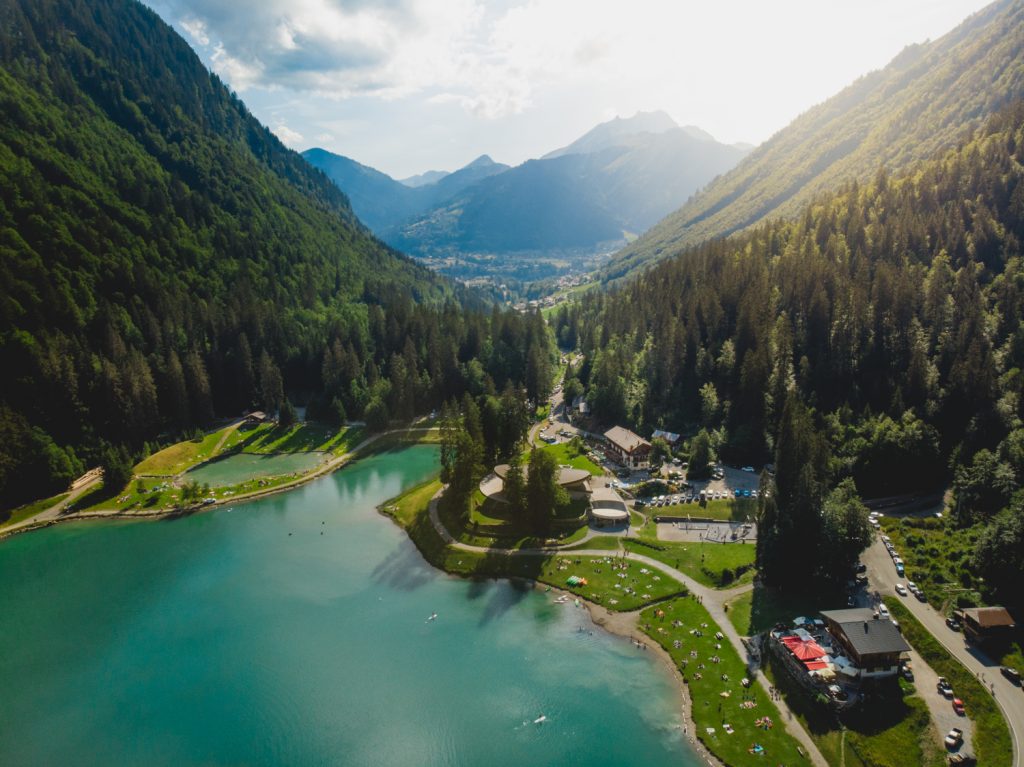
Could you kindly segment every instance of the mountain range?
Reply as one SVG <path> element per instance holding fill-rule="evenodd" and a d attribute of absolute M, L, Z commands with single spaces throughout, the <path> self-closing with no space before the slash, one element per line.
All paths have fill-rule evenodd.
<path fill-rule="evenodd" d="M 570 144 L 512 168 L 494 162 L 486 155 L 454 173 L 413 178 L 402 183 L 350 159 L 319 149 L 308 149 L 303 156 L 330 176 L 347 195 L 360 218 L 388 243 L 408 253 L 425 258 L 456 257 L 472 254 L 525 254 L 542 257 L 572 249 L 584 252 L 624 240 L 652 225 L 714 177 L 734 166 L 749 151 L 749 147 L 724 145 L 699 128 L 679 126 L 664 112 L 651 112 L 604 122 Z"/>
<path fill-rule="evenodd" d="M 830 99 L 804 113 L 645 234 L 616 254 L 604 272 L 604 280 L 618 279 L 703 241 L 739 231 L 771 217 L 794 215 L 819 194 L 850 180 L 867 181 L 883 166 L 889 173 L 900 171 L 964 139 L 990 115 L 1024 95 L 1024 69 L 1019 65 L 1024 51 L 1024 5 L 1018 0 L 1000 0 L 975 14 L 937 41 L 907 47 L 883 69 L 866 75 Z"/>

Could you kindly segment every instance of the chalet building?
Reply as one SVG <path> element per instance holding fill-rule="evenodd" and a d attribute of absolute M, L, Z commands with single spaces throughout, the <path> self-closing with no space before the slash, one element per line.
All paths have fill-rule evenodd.
<path fill-rule="evenodd" d="M 244 422 L 245 425 L 256 425 L 269 422 L 269 417 L 262 411 L 254 411 L 245 415 Z"/>
<path fill-rule="evenodd" d="M 822 616 L 826 622 L 827 629 L 834 641 L 840 645 L 858 669 L 860 678 L 864 680 L 894 676 L 898 673 L 901 654 L 911 649 L 892 620 L 881 618 L 869 608 L 856 608 L 822 612 Z"/>
<path fill-rule="evenodd" d="M 1005 607 L 986 607 L 964 608 L 961 612 L 963 630 L 967 639 L 976 643 L 983 644 L 992 640 L 1004 639 L 1014 632 L 1015 621 Z"/>
<path fill-rule="evenodd" d="M 609 457 L 619 464 L 631 470 L 647 469 L 650 463 L 651 443 L 629 430 L 622 427 L 616 426 L 603 433 L 608 445 L 608 451 Z"/>

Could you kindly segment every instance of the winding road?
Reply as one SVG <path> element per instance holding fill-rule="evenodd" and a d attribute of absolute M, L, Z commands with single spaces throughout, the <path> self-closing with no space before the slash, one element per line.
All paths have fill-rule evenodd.
<path fill-rule="evenodd" d="M 909 596 L 902 599 L 903 604 L 938 641 L 988 688 L 999 706 L 1009 727 L 1014 751 L 1012 763 L 1013 767 L 1024 767 L 1021 750 L 1024 740 L 1024 689 L 1013 684 L 1000 673 L 998 664 L 975 647 L 967 643 L 962 633 L 953 631 L 946 626 L 944 616 L 926 603 Z M 896 583 L 906 580 L 897 576 L 892 560 L 879 537 L 861 557 L 868 568 L 869 583 L 872 589 L 884 595 L 895 594 L 894 588 Z M 966 700 L 967 707 L 970 712 L 970 701 Z"/>

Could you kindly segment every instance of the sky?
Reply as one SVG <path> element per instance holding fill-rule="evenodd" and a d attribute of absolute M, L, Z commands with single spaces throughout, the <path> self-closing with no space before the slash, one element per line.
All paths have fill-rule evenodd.
<path fill-rule="evenodd" d="M 400 178 L 434 169 L 453 170 L 484 154 L 512 166 L 569 143 L 600 122 L 640 111 L 664 110 L 681 125 L 697 125 L 725 143 L 761 143 L 800 114 L 868 72 L 882 67 L 907 45 L 938 38 L 988 3 L 983 0 L 717 0 L 710 2 L 682 0 L 147 0 L 148 4 L 181 33 L 201 57 L 287 145 L 300 150 L 319 145 Z"/>

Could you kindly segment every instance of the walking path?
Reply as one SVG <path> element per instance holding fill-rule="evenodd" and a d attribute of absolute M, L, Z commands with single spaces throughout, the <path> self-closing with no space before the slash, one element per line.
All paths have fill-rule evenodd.
<path fill-rule="evenodd" d="M 994 697 L 1001 710 L 1009 728 L 1014 752 L 1011 764 L 1015 767 L 1024 767 L 1021 749 L 1024 742 L 1024 693 L 1000 673 L 998 664 L 975 647 L 967 643 L 962 633 L 952 631 L 946 626 L 944 616 L 926 603 L 909 597 L 902 600 L 903 604 L 932 635 L 958 660 L 981 681 Z M 905 580 L 897 576 L 891 559 L 880 539 L 876 539 L 861 559 L 868 567 L 869 580 L 871 587 L 882 594 L 895 594 L 894 585 Z M 970 701 L 966 701 L 969 712 Z"/>
<path fill-rule="evenodd" d="M 658 570 L 685 585 L 689 592 L 698 599 L 742 658 L 749 658 L 748 649 L 742 637 L 728 619 L 724 606 L 726 602 L 751 589 L 751 585 L 740 586 L 729 590 L 715 590 L 701 584 L 679 570 L 651 557 L 633 552 L 624 551 L 622 555 Z M 605 550 L 572 548 L 571 553 L 560 547 L 547 547 L 527 549 L 498 549 L 466 544 L 454 539 L 440 520 L 437 505 L 438 499 L 443 492 L 443 487 L 431 500 L 429 506 L 429 518 L 436 532 L 448 545 L 458 550 L 491 555 L 504 554 L 511 557 L 522 556 L 548 556 L 570 553 L 575 556 L 608 557 L 611 552 Z M 783 715 L 785 728 L 801 745 L 816 767 L 829 767 L 815 744 L 782 699 L 776 699 L 776 704 Z M 765 674 L 758 674 L 757 679 L 767 694 L 770 687 Z"/>

